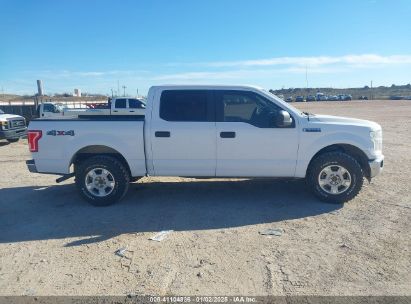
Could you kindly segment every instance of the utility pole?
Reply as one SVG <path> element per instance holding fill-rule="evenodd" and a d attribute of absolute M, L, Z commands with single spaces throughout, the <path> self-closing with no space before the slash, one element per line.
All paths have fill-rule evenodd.
<path fill-rule="evenodd" d="M 137 93 L 136 97 L 138 98 L 139 94 L 138 96 L 138 87 L 136 90 L 136 95 Z"/>
<path fill-rule="evenodd" d="M 126 96 L 125 91 L 126 88 L 128 88 L 124 85 L 122 86 L 123 90 L 123 97 L 125 97 Z"/>
<path fill-rule="evenodd" d="M 111 87 L 111 91 L 112 99 L 114 96 L 113 87 L 112 89 Z"/>
<path fill-rule="evenodd" d="M 120 92 L 119 79 L 118 81 L 117 79 L 117 93 L 119 96 Z"/>

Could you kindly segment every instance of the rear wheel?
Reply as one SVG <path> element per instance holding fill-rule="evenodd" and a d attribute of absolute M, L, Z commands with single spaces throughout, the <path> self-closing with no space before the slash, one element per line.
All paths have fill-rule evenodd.
<path fill-rule="evenodd" d="M 19 138 L 13 138 L 12 139 L 8 139 L 6 140 L 10 143 L 18 142 L 19 140 Z"/>
<path fill-rule="evenodd" d="M 130 180 L 130 176 L 127 169 L 120 161 L 113 157 L 107 156 L 95 156 L 87 159 L 81 163 L 76 167 L 76 184 L 81 194 L 87 201 L 96 206 L 108 206 L 118 201 L 126 194 Z"/>
<path fill-rule="evenodd" d="M 360 164 L 354 158 L 347 154 L 340 152 L 329 152 L 321 155 L 314 159 L 310 165 L 307 177 L 307 181 L 310 188 L 316 196 L 325 201 L 332 203 L 343 203 L 349 201 L 357 195 L 361 189 L 363 184 L 363 173 Z"/>

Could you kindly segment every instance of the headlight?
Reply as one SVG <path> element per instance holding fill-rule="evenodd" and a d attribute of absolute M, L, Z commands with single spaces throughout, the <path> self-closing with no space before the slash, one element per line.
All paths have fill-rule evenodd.
<path fill-rule="evenodd" d="M 382 130 L 380 129 L 381 130 L 370 131 L 370 136 L 374 146 L 374 150 L 377 151 L 382 151 Z"/>
<path fill-rule="evenodd" d="M 6 130 L 4 129 L 8 129 L 8 121 L 0 121 L 0 123 L 1 129 Z"/>

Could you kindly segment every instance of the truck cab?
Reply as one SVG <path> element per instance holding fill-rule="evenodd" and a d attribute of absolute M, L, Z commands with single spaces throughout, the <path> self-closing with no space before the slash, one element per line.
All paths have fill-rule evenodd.
<path fill-rule="evenodd" d="M 109 106 L 111 110 L 111 114 L 114 115 L 144 115 L 144 111 L 146 107 L 146 106 L 143 100 L 135 98 L 117 97 L 119 98 L 114 98 L 110 100 L 109 101 Z"/>
<path fill-rule="evenodd" d="M 53 118 L 51 119 L 59 118 L 63 118 L 64 108 L 62 105 L 56 103 L 48 102 L 43 102 L 38 105 L 37 112 L 37 116 L 40 118 L 48 119 Z"/>

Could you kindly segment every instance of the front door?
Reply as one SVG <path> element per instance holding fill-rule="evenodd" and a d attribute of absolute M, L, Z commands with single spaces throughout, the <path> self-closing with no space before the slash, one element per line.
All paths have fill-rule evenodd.
<path fill-rule="evenodd" d="M 166 90 L 161 92 L 160 102 L 153 110 L 153 115 L 150 133 L 154 171 L 156 176 L 215 176 L 216 164 L 216 140 L 215 117 L 215 106 L 208 90 Z"/>
<path fill-rule="evenodd" d="M 294 176 L 298 149 L 298 133 L 294 122 L 292 126 L 285 128 L 280 128 L 275 125 L 273 117 L 277 111 L 283 109 L 265 97 L 254 92 L 237 90 L 215 91 L 217 114 L 216 130 L 217 136 L 217 163 L 216 176 L 225 177 L 233 176 L 242 177 L 289 177 Z"/>

